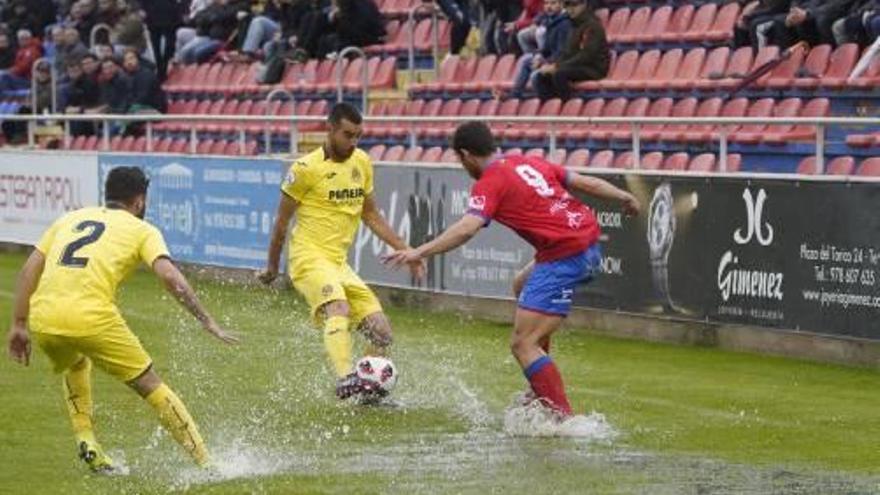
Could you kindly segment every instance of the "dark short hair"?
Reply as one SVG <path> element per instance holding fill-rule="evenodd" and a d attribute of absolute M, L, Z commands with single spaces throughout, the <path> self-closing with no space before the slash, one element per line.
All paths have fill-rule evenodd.
<path fill-rule="evenodd" d="M 90 52 L 87 53 L 82 55 L 81 59 L 80 57 L 80 62 L 84 61 L 86 59 L 91 59 L 95 61 L 98 61 L 98 57 L 94 54 Z"/>
<path fill-rule="evenodd" d="M 332 125 L 338 125 L 343 119 L 353 123 L 353 124 L 360 125 L 363 120 L 362 116 L 359 110 L 351 104 L 343 102 L 339 102 L 333 107 L 329 115 L 328 120 Z"/>
<path fill-rule="evenodd" d="M 149 183 L 149 181 L 141 168 L 130 166 L 122 166 L 111 169 L 108 175 L 105 184 L 105 201 L 115 201 L 128 203 L 141 194 L 146 194 Z"/>
<path fill-rule="evenodd" d="M 478 121 L 469 121 L 457 127 L 451 141 L 451 147 L 458 152 L 465 150 L 476 156 L 484 157 L 489 156 L 495 151 L 495 145 L 494 138 L 490 129 L 485 123 Z"/>

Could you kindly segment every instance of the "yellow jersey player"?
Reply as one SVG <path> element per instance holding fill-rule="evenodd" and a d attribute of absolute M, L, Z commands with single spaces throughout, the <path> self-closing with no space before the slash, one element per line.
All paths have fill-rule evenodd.
<path fill-rule="evenodd" d="M 133 388 L 156 412 L 162 424 L 199 465 L 207 465 L 209 460 L 205 446 L 195 424 L 181 400 L 159 377 L 142 345 L 126 324 L 114 302 L 117 285 L 142 262 L 153 269 L 169 292 L 198 319 L 207 332 L 227 343 L 234 343 L 238 339 L 219 327 L 202 306 L 185 278 L 172 263 L 162 235 L 156 228 L 143 220 L 148 182 L 143 172 L 137 167 L 118 167 L 109 172 L 106 182 L 104 207 L 87 207 L 63 215 L 45 232 L 26 262 L 18 278 L 15 294 L 12 325 L 7 338 L 10 357 L 25 365 L 29 363 L 32 336 L 48 357 L 55 371 L 63 374 L 63 391 L 80 456 L 94 472 L 108 473 L 114 471 L 114 464 L 96 440 L 92 416 L 91 371 L 93 364 Z"/>
<path fill-rule="evenodd" d="M 297 160 L 292 164 L 282 185 L 278 210 L 268 252 L 267 269 L 258 276 L 265 284 L 271 283 L 278 276 L 280 256 L 291 219 L 296 215 L 297 221 L 288 247 L 289 273 L 295 289 L 303 295 L 310 307 L 314 322 L 322 327 L 324 344 L 337 378 L 336 395 L 341 399 L 371 392 L 369 384 L 358 380 L 353 370 L 351 328 L 357 329 L 368 340 L 366 355 L 385 355 L 392 341 L 392 329 L 376 296 L 346 262 L 347 253 L 361 220 L 380 239 L 395 249 L 407 245 L 393 230 L 378 210 L 373 189 L 373 169 L 369 156 L 356 146 L 362 132 L 362 118 L 357 109 L 347 103 L 339 103 L 332 109 L 328 119 L 329 131 L 323 146 Z M 414 276 L 421 277 L 423 270 L 421 261 L 409 264 Z"/>

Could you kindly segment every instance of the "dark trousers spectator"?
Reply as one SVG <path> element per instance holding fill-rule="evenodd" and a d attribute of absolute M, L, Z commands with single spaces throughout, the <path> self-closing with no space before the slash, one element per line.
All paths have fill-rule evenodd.
<path fill-rule="evenodd" d="M 157 66 L 157 73 L 160 81 L 164 81 L 167 75 L 168 63 L 174 58 L 176 42 L 176 27 L 170 27 L 168 28 L 150 28 L 150 35 Z"/>
<path fill-rule="evenodd" d="M 568 100 L 571 96 L 573 82 L 587 80 L 596 80 L 604 78 L 606 74 L 587 68 L 568 69 L 564 68 L 558 68 L 554 71 L 549 73 L 545 72 L 539 72 L 533 76 L 532 81 L 533 86 L 539 97 L 543 101 L 557 97 L 563 100 Z"/>
<path fill-rule="evenodd" d="M 450 52 L 453 54 L 458 54 L 466 43 L 472 25 L 470 15 L 468 9 L 468 0 L 437 0 L 437 4 L 452 24 L 452 28 L 450 38 Z"/>
<path fill-rule="evenodd" d="M 775 20 L 775 15 L 770 14 L 770 15 L 753 16 L 746 24 L 746 28 L 735 27 L 734 32 L 734 44 L 736 48 L 746 46 L 759 47 L 758 33 L 758 27 L 764 24 Z"/>

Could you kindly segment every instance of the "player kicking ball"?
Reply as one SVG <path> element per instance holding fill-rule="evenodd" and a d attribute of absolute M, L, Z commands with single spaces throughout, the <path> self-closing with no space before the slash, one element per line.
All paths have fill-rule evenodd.
<path fill-rule="evenodd" d="M 477 181 L 472 188 L 467 214 L 435 239 L 414 249 L 400 250 L 386 257 L 386 263 L 397 266 L 403 263 L 413 263 L 462 245 L 493 219 L 513 230 L 536 249 L 535 258 L 517 279 L 520 289 L 510 349 L 521 367 L 536 397 L 555 412 L 562 422 L 573 415 L 559 371 L 547 352 L 550 337 L 570 311 L 573 293 L 577 285 L 591 280 L 600 269 L 599 226 L 592 211 L 568 192 L 578 191 L 600 198 L 619 201 L 627 214 L 638 214 L 641 205 L 634 196 L 601 179 L 570 172 L 564 168 L 540 159 L 521 156 L 493 157 L 496 147 L 490 130 L 483 122 L 469 122 L 459 126 L 453 135 L 452 146 L 466 171 Z"/>
<path fill-rule="evenodd" d="M 223 330 L 204 309 L 185 278 L 172 263 L 162 235 L 156 228 L 143 220 L 148 182 L 143 172 L 137 167 L 119 167 L 111 170 L 105 183 L 105 207 L 87 207 L 63 215 L 45 232 L 20 273 L 15 292 L 12 324 L 8 337 L 8 352 L 13 359 L 27 366 L 30 360 L 31 335 L 48 357 L 55 371 L 62 374 L 63 393 L 72 424 L 80 458 L 96 473 L 113 473 L 115 465 L 96 440 L 93 419 L 91 372 L 93 364 L 134 389 L 155 411 L 161 423 L 199 466 L 209 466 L 209 456 L 195 423 L 182 402 L 155 372 L 151 359 L 124 320 L 114 302 L 117 286 L 142 262 L 153 269 L 169 292 L 202 324 L 204 330 L 226 343 L 236 343 L 237 338 Z"/>
<path fill-rule="evenodd" d="M 292 163 L 282 185 L 278 209 L 268 252 L 267 268 L 258 276 L 263 283 L 269 284 L 278 276 L 280 256 L 291 220 L 296 216 L 296 226 L 289 241 L 288 258 L 289 273 L 294 287 L 307 301 L 315 324 L 322 328 L 324 345 L 336 376 L 336 396 L 343 400 L 353 396 L 364 397 L 383 393 L 384 389 L 379 384 L 358 375 L 353 365 L 351 329 L 355 329 L 364 335 L 368 342 L 366 356 L 386 356 L 392 341 L 392 329 L 377 297 L 346 262 L 347 254 L 361 221 L 380 239 L 395 249 L 404 249 L 408 246 L 393 230 L 378 210 L 373 189 L 373 168 L 369 155 L 356 146 L 363 131 L 361 114 L 351 104 L 339 103 L 332 109 L 328 119 L 329 129 L 324 145 Z M 420 279 L 424 269 L 422 261 L 409 263 L 413 275 Z"/>

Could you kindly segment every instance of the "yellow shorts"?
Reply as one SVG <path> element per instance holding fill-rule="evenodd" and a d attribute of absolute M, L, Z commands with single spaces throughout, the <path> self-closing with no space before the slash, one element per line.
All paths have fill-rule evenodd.
<path fill-rule="evenodd" d="M 80 361 L 83 356 L 88 357 L 97 366 L 116 378 L 124 382 L 129 382 L 140 376 L 151 366 L 152 362 L 139 340 L 125 324 L 114 326 L 97 334 L 88 336 L 71 336 L 32 332 L 33 337 L 49 358 L 56 373 L 61 373 Z"/>
<path fill-rule="evenodd" d="M 291 264 L 291 278 L 294 286 L 305 298 L 310 307 L 312 317 L 318 325 L 321 319 L 318 310 L 325 304 L 332 301 L 343 300 L 349 304 L 351 322 L 357 325 L 367 316 L 382 311 L 382 307 L 378 299 L 372 291 L 347 263 L 337 264 L 329 260 L 320 258 L 309 258 L 308 260 L 298 259 L 295 264 Z"/>

